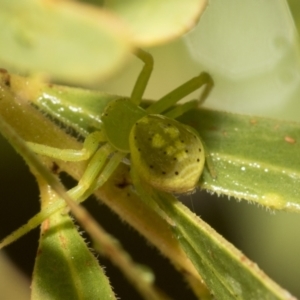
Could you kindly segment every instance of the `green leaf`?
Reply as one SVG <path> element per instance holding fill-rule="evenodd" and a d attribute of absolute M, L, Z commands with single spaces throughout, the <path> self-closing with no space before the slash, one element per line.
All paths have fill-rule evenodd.
<path fill-rule="evenodd" d="M 208 225 L 195 215 L 187 208 L 171 195 L 162 193 L 152 192 L 152 196 L 157 200 L 160 206 L 172 221 L 172 228 L 177 239 L 183 248 L 187 255 L 191 260 L 209 288 L 217 299 L 241 299 L 245 300 L 249 299 L 294 299 L 291 295 L 266 276 L 258 267 L 232 245 L 223 238 Z M 147 191 L 151 194 L 151 188 Z"/>
<path fill-rule="evenodd" d="M 125 26 L 114 16 L 98 9 L 94 9 L 86 5 L 68 1 L 64 1 L 14 0 L 2 0 L 1 4 L 0 17 L 0 25 L 2 29 L 0 33 L 0 66 L 27 73 L 42 72 L 58 80 L 81 84 L 90 84 L 110 74 L 120 67 L 130 53 L 132 47 Z"/>
<path fill-rule="evenodd" d="M 90 251 L 68 214 L 63 214 L 60 212 L 53 215 L 42 224 L 41 235 L 33 276 L 32 289 L 32 295 L 31 299 L 106 299 L 116 299 L 108 280 L 94 255 Z M 43 208 L 54 201 L 56 197 L 55 193 L 49 189 L 48 185 L 40 182 L 41 194 Z"/>
<path fill-rule="evenodd" d="M 121 1 L 107 2 L 107 9 L 93 5 L 69 1 L 13 0 L 3 0 L 1 4 L 0 19 L 0 25 L 2 29 L 0 33 L 0 65 L 5 68 L 24 73 L 42 73 L 56 80 L 81 85 L 90 85 L 103 79 L 110 75 L 123 65 L 133 48 L 137 46 L 161 43 L 176 38 L 193 27 L 206 5 L 206 0 L 190 0 L 184 3 L 178 0 L 158 1 L 126 1 L 126 5 Z"/>
<path fill-rule="evenodd" d="M 283 121 L 260 117 L 254 117 L 211 110 L 197 109 L 189 112 L 182 116 L 179 120 L 195 128 L 207 146 L 208 152 L 212 159 L 214 168 L 217 174 L 216 180 L 205 170 L 201 179 L 201 187 L 215 193 L 231 196 L 236 198 L 255 202 L 272 209 L 295 211 L 300 211 L 300 191 L 298 187 L 300 176 L 300 157 L 299 153 L 300 129 L 300 123 Z M 112 95 L 72 88 L 58 86 L 44 87 L 31 97 L 33 103 L 65 124 L 73 128 L 84 135 L 98 127 L 101 122 L 100 116 L 106 104 L 117 97 Z M 24 90 L 27 86 L 17 86 Z"/>
<path fill-rule="evenodd" d="M 225 287 L 229 293 L 235 292 L 240 293 L 237 277 L 241 282 L 241 289 L 247 289 L 252 282 L 264 292 L 282 295 L 283 291 L 273 283 L 256 273 L 255 268 L 244 263 L 245 258 L 204 224 L 190 215 L 182 206 L 171 209 L 167 207 L 164 209 L 177 226 L 174 230 L 178 236 L 183 238 L 178 240 L 202 275 L 203 269 L 207 269 L 204 274 L 208 285 L 211 277 L 217 286 L 223 283 L 216 274 L 214 269 L 221 273 L 227 281 Z M 276 139 L 280 127 L 283 131 L 281 133 L 287 134 L 297 142 L 295 143 L 290 139 L 285 139 L 286 135 L 282 136 L 284 143 L 289 147 L 297 146 L 298 137 L 293 135 L 293 131 L 299 131 L 299 124 L 272 120 L 261 118 L 256 118 L 205 110 L 195 110 L 183 116 L 182 120 L 196 128 L 200 133 L 212 154 L 217 153 L 217 149 L 224 149 L 234 156 L 245 155 L 252 157 L 257 156 L 267 160 L 269 153 L 276 158 L 274 152 L 264 152 L 265 149 L 271 148 L 283 142 L 281 138 Z M 59 145 L 72 148 L 72 139 L 61 131 L 55 135 L 55 126 L 50 126 L 51 122 L 29 103 L 37 105 L 36 98 L 52 99 L 59 96 L 50 93 L 50 91 L 60 90 L 58 86 L 45 86 L 40 84 L 31 90 L 26 88 L 27 80 L 6 74 L 2 74 L 2 80 L 5 84 L 1 91 L 0 111 L 4 119 L 17 129 L 25 140 L 38 139 L 42 143 Z M 107 188 L 103 186 L 104 192 L 96 192 L 104 202 L 116 211 L 131 224 L 146 235 L 150 235 L 156 245 L 160 247 L 161 242 L 164 246 L 170 236 L 160 223 L 158 231 L 157 229 L 159 221 L 136 200 L 130 188 L 126 186 L 120 190 L 116 182 L 128 182 L 127 175 L 121 174 L 117 181 L 114 177 Z M 68 95 L 67 105 L 60 107 L 60 110 L 48 113 L 56 116 L 63 123 L 66 116 L 59 118 L 59 112 L 68 109 L 70 114 L 74 110 L 74 120 L 80 116 L 71 104 L 72 94 L 76 95 L 80 90 L 67 88 L 64 95 Z M 190 274 L 194 274 L 193 268 L 177 253 L 172 250 L 177 249 L 173 244 L 163 253 L 175 260 L 177 265 Z M 80 170 L 69 165 L 63 163 L 59 165 L 75 177 L 80 179 Z M 211 253 L 200 249 L 214 250 L 217 254 L 224 257 L 225 273 L 220 261 L 211 257 Z M 225 172 L 215 159 L 218 177 L 214 184 L 227 184 L 219 179 L 219 173 Z M 20 101 L 20 91 L 28 96 L 32 91 L 32 102 Z M 232 263 L 237 271 L 231 279 L 227 276 Z M 239 279 L 240 274 L 237 270 L 244 270 L 247 274 L 246 278 Z M 88 114 L 91 103 L 85 108 L 84 103 L 79 107 Z M 249 154 L 246 142 L 248 140 L 250 149 L 254 149 L 254 154 Z M 262 147 L 254 147 L 256 140 L 263 143 Z M 201 260 L 201 256 L 207 259 L 204 266 Z M 252 130 L 259 128 L 257 136 Z M 199 243 L 200 236 L 206 244 Z M 286 128 L 295 128 L 287 133 Z M 286 155 L 294 155 L 293 150 Z M 286 149 L 280 153 L 285 156 Z M 164 232 L 164 241 L 162 242 L 162 232 Z M 292 163 L 288 163 L 288 167 L 292 167 Z M 204 179 L 209 175 L 204 173 Z M 292 181 L 293 187 L 298 187 Z M 140 212 L 137 218 L 136 211 Z M 24 122 L 19 124 L 21 118 Z M 241 128 L 245 130 L 240 133 Z M 260 123 L 265 125 L 260 127 Z M 285 159 L 282 163 L 284 167 Z M 247 185 L 251 186 L 252 182 Z"/>
<path fill-rule="evenodd" d="M 109 102 L 121 97 L 112 95 L 111 95 L 98 91 L 93 91 L 77 88 L 72 88 L 65 86 L 50 85 L 52 86 L 43 86 L 41 91 L 37 91 L 37 94 L 33 95 L 33 102 L 38 108 L 52 116 L 54 118 L 58 120 L 63 124 L 86 136 L 100 127 L 102 122 L 100 116 L 106 106 Z M 22 83 L 20 80 L 19 82 L 20 86 Z"/>
<path fill-rule="evenodd" d="M 213 179 L 207 171 L 203 173 L 201 187 L 217 193 L 256 202 L 262 205 L 273 209 L 299 211 L 300 207 L 300 191 L 298 186 L 300 178 L 300 145 L 300 123 L 234 114 L 224 112 L 200 109 L 192 111 L 184 115 L 180 120 L 195 127 L 205 142 L 212 158 L 214 167 L 217 173 L 217 180 Z"/>
<path fill-rule="evenodd" d="M 193 286 L 197 286 L 197 291 L 203 293 L 203 286 L 200 278 L 193 266 L 186 257 L 171 233 L 169 226 L 153 210 L 143 203 L 132 190 L 130 185 L 123 186 L 129 179 L 128 169 L 125 165 L 121 165 L 119 169 L 102 188 L 96 191 L 95 193 L 99 199 L 118 214 L 121 218 L 135 228 L 149 240 L 165 255 L 170 258 L 191 284 Z M 61 128 L 57 126 L 53 126 L 53 122 L 34 106 L 34 102 L 28 102 L 26 86 L 31 86 L 31 83 L 21 77 L 2 73 L 0 95 L 0 110 L 1 118 L 12 126 L 25 141 L 32 141 L 57 147 L 73 149 L 79 149 L 82 145 L 78 140 L 67 133 Z M 86 162 L 73 164 L 66 163 L 62 161 L 56 160 L 55 163 L 59 166 L 60 170 L 65 171 L 79 181 L 86 167 Z M 44 90 L 48 91 L 48 85 L 39 86 L 38 90 L 42 95 Z M 67 88 L 69 96 L 74 92 L 79 90 Z M 56 90 L 58 86 L 52 86 L 50 90 Z M 36 91 L 33 87 L 33 94 L 37 96 Z M 47 161 L 51 165 L 53 160 L 51 159 Z"/>
<path fill-rule="evenodd" d="M 135 43 L 141 46 L 147 46 L 165 42 L 180 36 L 189 30 L 194 26 L 207 4 L 207 0 L 190 0 L 186 1 L 174 0 L 149 0 L 145 1 L 133 0 L 128 0 L 125 2 L 122 0 L 105 0 L 105 7 L 106 7 L 115 13 L 130 26 Z"/>

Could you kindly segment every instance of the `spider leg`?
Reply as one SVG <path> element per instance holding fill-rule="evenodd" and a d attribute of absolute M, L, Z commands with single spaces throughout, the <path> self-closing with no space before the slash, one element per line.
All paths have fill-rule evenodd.
<path fill-rule="evenodd" d="M 160 114 L 175 104 L 184 97 L 188 95 L 198 89 L 205 84 L 205 88 L 200 98 L 198 103 L 203 103 L 209 94 L 213 86 L 213 81 L 211 77 L 208 73 L 204 72 L 198 76 L 191 79 L 185 83 L 163 97 L 154 103 L 146 109 L 147 113 L 152 114 Z"/>
<path fill-rule="evenodd" d="M 117 152 L 115 153 L 114 153 L 105 166 L 103 170 L 94 182 L 94 183 L 90 185 L 90 186 L 82 196 L 83 200 L 90 196 L 93 192 L 102 186 L 108 179 L 116 169 L 118 166 L 122 161 L 127 154 L 128 153 Z"/>
<path fill-rule="evenodd" d="M 99 146 L 99 143 L 105 141 L 105 135 L 100 131 L 96 131 L 87 136 L 84 142 L 82 150 L 68 149 L 61 149 L 31 142 L 27 142 L 27 144 L 31 149 L 34 152 L 38 154 L 53 158 L 58 159 L 65 161 L 80 161 L 89 159 L 96 151 Z"/>
<path fill-rule="evenodd" d="M 99 175 L 105 164 L 106 163 L 109 156 L 114 150 L 109 143 L 107 143 L 104 145 L 98 150 L 96 152 L 89 161 L 85 171 L 75 187 L 69 190 L 68 192 L 71 197 L 75 200 L 80 200 L 87 190 L 92 186 Z"/>
<path fill-rule="evenodd" d="M 164 112 L 164 116 L 174 119 L 175 119 L 183 114 L 188 111 L 192 109 L 197 107 L 199 102 L 198 100 L 192 100 L 190 101 L 185 103 L 181 105 L 176 106 L 169 111 L 168 110 L 165 114 Z"/>
<path fill-rule="evenodd" d="M 115 151 L 108 143 L 99 148 L 92 157 L 82 177 L 74 188 L 70 189 L 67 193 L 78 203 L 83 201 L 99 187 L 107 180 L 123 158 L 125 154 L 113 154 L 113 158 L 107 163 L 108 157 Z M 30 231 L 39 225 L 53 214 L 60 211 L 66 207 L 66 202 L 60 198 L 52 204 L 48 206 L 29 220 L 26 224 L 19 228 L 0 242 L 0 249 L 16 240 Z M 98 180 L 98 176 L 102 180 Z M 103 175 L 101 175 L 103 171 Z"/>
<path fill-rule="evenodd" d="M 137 105 L 137 107 L 140 103 L 148 82 L 153 69 L 153 57 L 148 53 L 141 49 L 137 49 L 136 56 L 144 62 L 144 66 L 138 77 L 136 81 L 130 98 L 131 102 Z"/>

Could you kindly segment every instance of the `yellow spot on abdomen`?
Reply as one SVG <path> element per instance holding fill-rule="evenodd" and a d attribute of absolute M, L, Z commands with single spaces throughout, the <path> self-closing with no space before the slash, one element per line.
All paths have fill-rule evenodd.
<path fill-rule="evenodd" d="M 187 153 L 185 151 L 181 151 L 177 153 L 176 156 L 177 160 L 180 162 L 185 159 L 187 158 Z"/>
<path fill-rule="evenodd" d="M 160 148 L 164 146 L 166 142 L 165 141 L 161 135 L 159 134 L 155 134 L 152 140 L 152 147 L 156 148 Z"/>
<path fill-rule="evenodd" d="M 185 148 L 185 144 L 183 144 L 180 140 L 176 140 L 174 144 L 174 146 L 178 149 L 176 150 L 181 150 Z"/>
<path fill-rule="evenodd" d="M 175 148 L 172 146 L 168 146 L 166 149 L 166 151 L 167 155 L 171 156 L 172 155 L 176 152 L 176 148 Z"/>
<path fill-rule="evenodd" d="M 164 130 L 165 133 L 167 134 L 173 139 L 177 138 L 179 135 L 179 130 L 175 127 L 166 127 Z"/>

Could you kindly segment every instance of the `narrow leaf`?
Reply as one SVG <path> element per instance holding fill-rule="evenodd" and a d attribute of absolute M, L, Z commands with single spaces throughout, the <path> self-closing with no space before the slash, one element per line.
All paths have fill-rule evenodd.
<path fill-rule="evenodd" d="M 296 211 L 300 211 L 300 191 L 299 187 L 300 177 L 300 123 L 234 114 L 224 112 L 200 109 L 191 111 L 183 116 L 181 120 L 195 128 L 206 143 L 209 154 L 212 158 L 214 167 L 217 173 L 217 179 L 213 179 L 206 170 L 202 178 L 201 187 L 217 193 L 256 202 L 264 206 L 274 209 Z"/>
<path fill-rule="evenodd" d="M 284 290 L 269 278 L 251 261 L 204 222 L 170 194 L 151 192 L 151 187 L 147 190 L 158 202 L 160 206 L 172 221 L 172 227 L 175 236 L 211 291 L 217 299 L 238 299 L 242 300 L 253 299 L 296 299 L 285 290 Z"/>
<path fill-rule="evenodd" d="M 121 175 L 118 179 L 111 180 L 108 187 L 101 191 L 95 192 L 104 202 L 121 215 L 127 221 L 147 236 L 168 256 L 172 258 L 183 270 L 194 273 L 193 267 L 189 265 L 176 246 L 170 238 L 168 231 L 153 214 L 145 209 L 135 198 L 130 189 L 126 184 L 121 190 L 117 183 L 122 181 L 122 187 L 128 180 L 127 175 Z M 241 147 L 243 155 L 251 155 L 247 152 L 246 139 L 243 140 L 243 134 L 238 139 L 234 134 L 238 129 L 244 128 L 244 136 L 251 127 L 260 124 L 259 120 L 265 120 L 269 126 L 262 127 L 259 132 L 260 140 L 267 144 L 269 143 L 269 137 L 274 135 L 274 130 L 277 129 L 278 121 L 265 119 L 251 118 L 218 112 L 212 112 L 205 110 L 196 110 L 185 115 L 183 119 L 187 123 L 193 126 L 198 130 L 205 141 L 211 154 L 219 147 L 224 144 L 225 149 L 232 151 L 238 155 L 240 154 L 238 146 L 242 138 L 244 143 Z M 7 74 L 2 78 L 4 83 L 1 90 L 1 95 L 0 108 L 1 114 L 12 126 L 16 126 L 24 138 L 38 138 L 42 138 L 41 142 L 50 143 L 57 143 L 69 147 L 72 143 L 70 138 L 62 139 L 63 136 L 69 137 L 61 131 L 53 136 L 53 131 L 57 130 L 48 124 L 48 119 L 43 116 L 35 117 L 41 115 L 39 111 L 30 106 L 28 102 L 21 101 L 14 84 L 15 76 L 7 77 Z M 196 243 L 195 238 L 200 236 L 200 231 L 207 227 L 201 225 L 199 230 L 199 222 L 181 212 L 175 212 L 174 219 L 179 225 L 195 231 L 194 237 L 190 237 L 185 231 L 185 228 L 181 228 L 177 233 L 182 236 L 186 243 L 182 245 L 189 256 L 193 260 L 202 255 L 198 252 L 194 253 Z M 209 240 L 211 244 L 216 243 L 221 250 L 227 249 L 223 255 L 231 257 L 230 250 L 234 251 L 228 246 L 221 247 L 225 241 L 217 239 L 212 231 L 207 230 L 205 238 Z M 62 162 L 59 165 L 77 179 L 80 178 L 81 171 L 80 167 L 76 168 Z M 288 136 L 284 135 L 284 141 L 287 145 L 292 147 L 297 144 L 297 136 L 292 136 L 293 130 Z M 284 129 L 291 128 L 290 124 L 294 125 L 294 130 L 299 129 L 299 124 L 284 122 L 280 122 L 280 128 Z M 261 155 L 259 151 L 264 154 L 263 148 L 254 148 L 254 154 Z M 219 174 L 222 170 L 216 163 L 216 169 L 218 176 L 215 184 L 218 184 Z M 248 136 L 249 142 L 256 142 L 255 137 Z M 168 250 L 164 247 L 166 241 L 174 246 L 167 247 Z M 222 124 L 228 131 L 216 130 L 216 128 L 223 128 Z M 280 139 L 272 145 L 278 145 L 283 141 Z M 42 128 L 45 134 L 41 137 L 42 132 L 38 131 Z M 180 225 L 181 219 L 186 220 L 182 223 L 187 225 Z M 26 123 L 28 119 L 28 114 L 33 117 Z M 243 125 L 242 119 L 249 120 Z M 40 93 L 43 94 L 43 89 L 40 85 Z M 198 128 L 202 121 L 204 127 Z M 69 88 L 69 97 L 73 91 Z M 213 234 L 213 238 L 208 238 L 209 234 Z M 293 149 L 289 154 L 296 154 Z M 268 288 L 268 284 L 263 283 L 262 285 Z M 236 139 L 229 140 L 230 137 L 236 137 Z M 250 268 L 248 272 L 252 272 L 254 268 Z M 196 248 L 202 247 L 201 242 Z M 236 257 L 242 258 L 237 252 Z M 210 174 L 204 174 L 205 179 Z M 19 119 L 23 120 L 22 127 Z M 230 115 L 229 122 L 226 118 Z M 200 264 L 195 260 L 195 265 Z M 261 157 L 266 159 L 267 155 Z M 18 105 L 14 105 L 17 100 Z M 207 256 L 207 252 L 202 254 Z M 230 133 L 229 137 L 225 134 Z M 277 287 L 274 292 L 277 293 Z M 52 88 L 57 89 L 54 85 Z M 284 152 L 280 153 L 284 156 Z"/>
<path fill-rule="evenodd" d="M 97 299 L 116 299 L 110 285 L 108 280 L 94 255 L 90 251 L 68 214 L 63 214 L 60 212 L 55 214 L 45 221 L 42 225 L 38 251 L 35 264 L 32 286 L 32 300 L 37 299 Z M 56 200 L 56 194 L 42 180 L 38 180 L 40 184 L 42 205 L 42 208 Z"/>
<path fill-rule="evenodd" d="M 207 146 L 207 151 L 212 159 L 217 178 L 213 178 L 209 172 L 205 169 L 199 186 L 214 193 L 222 194 L 258 203 L 272 209 L 294 211 L 300 211 L 300 190 L 298 186 L 300 179 L 300 123 L 256 117 L 202 109 L 198 109 L 187 112 L 179 120 L 195 128 Z M 32 94 L 31 101 L 41 109 L 57 119 L 63 124 L 71 127 L 84 135 L 100 127 L 101 121 L 101 113 L 108 102 L 118 97 L 102 93 L 60 86 L 43 86 Z M 15 89 L 26 90 L 25 81 L 21 78 L 12 76 L 12 81 L 17 82 Z"/>

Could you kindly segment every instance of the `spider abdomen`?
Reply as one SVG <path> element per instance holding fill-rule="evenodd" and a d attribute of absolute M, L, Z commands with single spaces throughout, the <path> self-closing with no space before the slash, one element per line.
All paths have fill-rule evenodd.
<path fill-rule="evenodd" d="M 159 190 L 175 193 L 185 193 L 194 190 L 197 185 L 204 166 L 205 159 L 203 146 L 199 138 L 191 128 L 173 119 L 160 115 L 147 115 L 136 122 L 131 131 L 129 141 L 132 165 L 138 172 L 141 178 Z"/>

